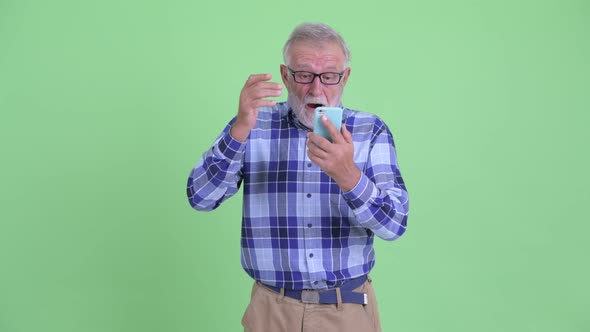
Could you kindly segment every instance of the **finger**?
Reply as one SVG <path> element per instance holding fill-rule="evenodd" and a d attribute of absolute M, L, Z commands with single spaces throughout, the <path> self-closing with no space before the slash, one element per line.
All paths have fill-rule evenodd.
<path fill-rule="evenodd" d="M 307 145 L 308 151 L 308 153 L 310 153 L 319 158 L 326 158 L 328 154 L 326 150 L 323 149 L 315 143 L 313 141 L 309 140 Z"/>
<path fill-rule="evenodd" d="M 326 158 L 327 155 L 323 151 L 319 150 L 308 149 L 307 154 L 310 160 L 315 164 L 319 166 L 320 166 L 325 162 L 323 162 Z"/>
<path fill-rule="evenodd" d="M 323 124 L 326 128 L 331 136 L 334 143 L 340 143 L 344 142 L 344 140 L 342 136 L 338 131 L 334 124 L 329 120 L 329 118 L 324 115 L 320 118 Z"/>
<path fill-rule="evenodd" d="M 350 144 L 354 143 L 353 142 L 352 135 L 348 130 L 346 125 L 344 124 L 343 123 L 341 130 L 342 135 L 346 142 Z"/>
<path fill-rule="evenodd" d="M 262 81 L 267 81 L 271 79 L 272 77 L 272 75 L 268 73 L 264 73 L 266 74 L 253 74 L 249 76 L 244 86 L 250 86 Z"/>
<path fill-rule="evenodd" d="M 278 83 L 274 82 L 266 81 L 260 81 L 253 85 L 253 88 L 258 89 L 281 90 L 282 90 L 282 85 Z"/>
<path fill-rule="evenodd" d="M 256 90 L 252 92 L 251 92 L 250 96 L 254 99 L 258 99 L 270 97 L 277 97 L 281 95 L 282 94 L 282 90 L 272 89 L 259 89 L 261 90 Z"/>
<path fill-rule="evenodd" d="M 311 144 L 324 151 L 328 151 L 331 148 L 332 144 L 330 141 L 323 137 L 312 132 L 311 132 L 309 133 L 308 134 L 308 147 L 310 143 Z"/>
<path fill-rule="evenodd" d="M 253 106 L 254 108 L 267 107 L 272 107 L 276 105 L 277 103 L 278 102 L 274 100 L 260 99 L 256 101 Z"/>

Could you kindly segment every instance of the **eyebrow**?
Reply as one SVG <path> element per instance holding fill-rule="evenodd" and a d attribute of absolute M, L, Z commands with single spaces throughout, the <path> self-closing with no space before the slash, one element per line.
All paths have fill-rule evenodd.
<path fill-rule="evenodd" d="M 300 70 L 299 69 L 305 70 L 309 70 L 311 66 L 306 64 L 304 64 L 300 65 L 294 66 L 294 69 Z M 332 71 L 337 72 L 338 71 L 336 66 L 330 66 L 326 67 L 326 70 L 334 70 Z"/>

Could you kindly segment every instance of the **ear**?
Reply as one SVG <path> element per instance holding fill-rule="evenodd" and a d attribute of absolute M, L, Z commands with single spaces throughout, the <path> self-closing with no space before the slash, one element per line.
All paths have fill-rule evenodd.
<path fill-rule="evenodd" d="M 283 82 L 285 86 L 288 84 L 288 75 L 289 75 L 287 66 L 283 64 L 281 64 L 280 67 L 281 77 Z"/>
<path fill-rule="evenodd" d="M 344 75 L 342 79 L 342 86 L 344 87 L 346 84 L 351 72 L 351 68 L 349 66 L 345 71 Z"/>

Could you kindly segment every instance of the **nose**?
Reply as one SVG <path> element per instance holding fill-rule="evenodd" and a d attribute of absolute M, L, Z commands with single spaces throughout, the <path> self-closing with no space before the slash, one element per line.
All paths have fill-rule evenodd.
<path fill-rule="evenodd" d="M 315 78 L 310 85 L 309 93 L 313 96 L 317 96 L 321 94 L 322 92 L 323 85 L 321 82 L 319 77 L 315 77 Z"/>

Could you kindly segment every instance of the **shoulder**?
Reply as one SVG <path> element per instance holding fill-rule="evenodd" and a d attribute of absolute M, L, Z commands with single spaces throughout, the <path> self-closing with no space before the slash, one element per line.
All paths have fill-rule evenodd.
<path fill-rule="evenodd" d="M 389 131 L 386 125 L 381 118 L 374 114 L 366 112 L 344 108 L 343 109 L 343 120 L 346 125 L 351 132 L 356 133 L 368 132 L 376 134 L 385 130 Z"/>
<path fill-rule="evenodd" d="M 278 103 L 272 107 L 259 107 L 258 112 L 257 121 L 255 126 L 253 129 L 251 137 L 259 137 L 256 135 L 263 135 L 263 137 L 267 137 L 271 131 L 281 130 L 288 127 L 288 120 L 289 106 L 285 103 Z"/>
<path fill-rule="evenodd" d="M 259 108 L 258 120 L 267 121 L 277 120 L 286 118 L 288 116 L 289 106 L 286 102 L 281 102 L 272 107 L 263 107 Z"/>

